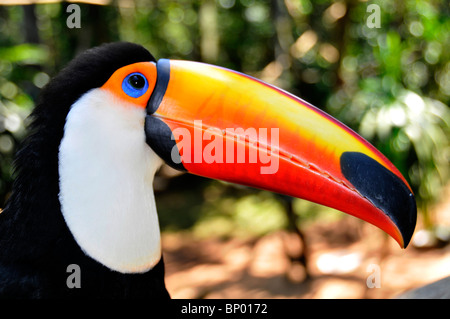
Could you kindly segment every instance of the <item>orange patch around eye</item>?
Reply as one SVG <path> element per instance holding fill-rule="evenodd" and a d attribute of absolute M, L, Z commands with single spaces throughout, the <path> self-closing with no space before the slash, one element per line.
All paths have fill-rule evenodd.
<path fill-rule="evenodd" d="M 139 62 L 129 65 L 125 66 L 117 70 L 113 74 L 108 80 L 101 88 L 109 91 L 116 95 L 119 98 L 125 101 L 136 105 L 140 107 L 145 108 L 153 90 L 155 86 L 157 74 L 156 67 L 155 63 L 151 62 Z M 130 96 L 125 93 L 122 88 L 122 84 L 124 79 L 130 74 L 136 72 L 140 73 L 146 77 L 148 84 L 148 89 L 143 95 L 136 98 Z"/>

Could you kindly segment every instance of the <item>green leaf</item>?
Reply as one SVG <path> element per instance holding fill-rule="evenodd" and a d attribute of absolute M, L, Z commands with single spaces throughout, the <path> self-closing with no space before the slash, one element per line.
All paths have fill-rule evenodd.
<path fill-rule="evenodd" d="M 36 64 L 43 64 L 48 62 L 49 56 L 48 48 L 46 46 L 31 44 L 21 44 L 16 46 L 4 47 L 0 47 L 0 60 L 4 60 L 15 63 Z"/>

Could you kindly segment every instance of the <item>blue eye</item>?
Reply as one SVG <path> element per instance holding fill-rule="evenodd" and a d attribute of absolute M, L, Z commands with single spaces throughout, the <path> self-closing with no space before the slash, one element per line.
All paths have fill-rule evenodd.
<path fill-rule="evenodd" d="M 146 78 L 140 73 L 134 73 L 130 74 L 126 77 L 125 78 L 122 83 L 122 88 L 125 93 L 131 97 L 136 98 L 137 98 L 143 95 L 147 91 L 148 87 L 148 82 Z"/>

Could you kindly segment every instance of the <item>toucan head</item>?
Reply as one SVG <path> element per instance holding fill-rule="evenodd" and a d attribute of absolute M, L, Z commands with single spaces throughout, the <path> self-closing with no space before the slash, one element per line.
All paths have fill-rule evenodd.
<path fill-rule="evenodd" d="M 386 157 L 356 133 L 324 112 L 301 99 L 266 83 L 238 72 L 202 63 L 163 59 L 157 61 L 141 46 L 128 43 L 116 43 L 89 50 L 77 58 L 49 84 L 44 96 L 58 89 L 66 106 L 58 151 L 59 199 L 64 218 L 76 241 L 89 256 L 112 269 L 122 272 L 142 272 L 152 268 L 160 260 L 160 236 L 152 185 L 154 173 L 162 163 L 193 174 L 263 189 L 311 201 L 334 208 L 362 219 L 382 229 L 396 240 L 401 247 L 406 247 L 412 236 L 416 221 L 416 206 L 413 192 L 403 176 Z"/>

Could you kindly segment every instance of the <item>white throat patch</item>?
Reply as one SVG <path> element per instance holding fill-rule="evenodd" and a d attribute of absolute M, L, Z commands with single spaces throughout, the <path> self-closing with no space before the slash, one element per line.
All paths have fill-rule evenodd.
<path fill-rule="evenodd" d="M 145 133 L 144 128 L 145 114 L 144 110 L 115 98 L 112 93 L 99 88 L 90 91 L 80 98 L 72 107 L 66 118 L 64 134 L 59 151 L 60 200 L 63 216 L 76 241 L 86 254 L 111 269 L 124 273 L 144 272 L 152 268 L 161 258 L 160 232 L 152 184 L 155 172 L 163 162 L 145 142 Z"/>

